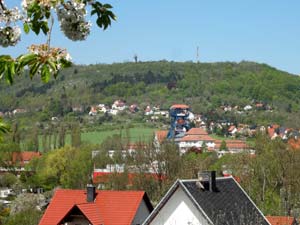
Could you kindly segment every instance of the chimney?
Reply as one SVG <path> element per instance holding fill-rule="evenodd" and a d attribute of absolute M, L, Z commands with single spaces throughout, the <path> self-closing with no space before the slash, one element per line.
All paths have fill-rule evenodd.
<path fill-rule="evenodd" d="M 215 192 L 216 190 L 216 171 L 210 171 L 209 182 L 209 191 L 211 192 Z"/>
<path fill-rule="evenodd" d="M 87 202 L 94 202 L 96 195 L 95 188 L 96 187 L 91 184 L 88 184 L 87 187 Z"/>
<path fill-rule="evenodd" d="M 216 184 L 216 171 L 202 171 L 198 173 L 198 178 L 199 180 L 202 184 L 204 190 L 210 190 L 208 191 L 213 192 L 217 191 Z"/>

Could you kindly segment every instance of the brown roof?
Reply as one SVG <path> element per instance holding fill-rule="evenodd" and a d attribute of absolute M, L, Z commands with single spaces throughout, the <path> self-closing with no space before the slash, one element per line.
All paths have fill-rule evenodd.
<path fill-rule="evenodd" d="M 214 141 L 216 140 L 208 135 L 187 135 L 185 136 L 178 141 L 182 142 L 195 141 Z"/>
<path fill-rule="evenodd" d="M 28 151 L 25 151 L 21 152 L 13 152 L 12 155 L 12 163 L 14 163 L 18 162 L 23 165 L 25 163 L 23 162 L 28 162 L 34 158 L 37 158 L 41 156 L 41 153 L 39 152 Z"/>
<path fill-rule="evenodd" d="M 175 104 L 171 106 L 171 109 L 177 109 L 175 108 L 185 109 L 189 109 L 189 106 L 184 104 Z"/>
<path fill-rule="evenodd" d="M 156 136 L 159 143 L 162 143 L 167 137 L 168 131 L 166 130 L 160 130 L 155 132 L 155 136 Z"/>
<path fill-rule="evenodd" d="M 288 145 L 290 146 L 292 150 L 299 150 L 300 148 L 300 139 L 298 139 L 290 138 L 288 141 Z"/>
<path fill-rule="evenodd" d="M 226 147 L 229 149 L 249 149 L 249 147 L 246 143 L 245 141 L 239 140 L 225 140 L 226 144 Z M 216 144 L 215 148 L 218 149 L 220 148 L 222 141 L 223 140 L 218 140 L 214 143 Z"/>
<path fill-rule="evenodd" d="M 208 135 L 208 134 L 204 129 L 200 128 L 192 128 L 185 134 L 188 135 Z"/>
<path fill-rule="evenodd" d="M 267 220 L 269 221 L 271 225 L 295 225 L 297 224 L 294 217 L 282 216 L 266 216 Z"/>
<path fill-rule="evenodd" d="M 232 132 L 236 127 L 237 126 L 232 125 L 228 128 L 228 132 Z"/>

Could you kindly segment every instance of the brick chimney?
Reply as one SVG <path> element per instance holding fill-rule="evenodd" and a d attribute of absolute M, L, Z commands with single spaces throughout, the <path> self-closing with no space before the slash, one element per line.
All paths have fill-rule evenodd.
<path fill-rule="evenodd" d="M 94 202 L 96 195 L 96 191 L 94 190 L 96 190 L 94 185 L 90 184 L 88 184 L 87 187 L 87 202 Z"/>

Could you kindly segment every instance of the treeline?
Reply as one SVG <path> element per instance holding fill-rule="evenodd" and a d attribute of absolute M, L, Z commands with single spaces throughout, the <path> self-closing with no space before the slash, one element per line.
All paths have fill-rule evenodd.
<path fill-rule="evenodd" d="M 62 71 L 57 80 L 53 80 L 49 83 L 42 85 L 39 79 L 31 81 L 26 77 L 18 77 L 12 87 L 1 82 L 0 87 L 0 111 L 7 111 L 16 108 L 28 108 L 31 112 L 37 109 L 44 109 L 47 102 L 52 101 L 63 101 L 61 105 L 70 107 L 76 105 L 89 105 L 103 103 L 110 105 L 117 99 L 122 99 L 129 103 L 160 105 L 164 109 L 175 103 L 185 103 L 191 105 L 194 112 L 204 114 L 224 105 L 238 106 L 243 107 L 248 104 L 261 103 L 268 105 L 282 116 L 275 115 L 275 120 L 284 123 L 289 114 L 294 118 L 299 117 L 300 101 L 300 81 L 299 77 L 276 69 L 264 64 L 249 62 L 234 63 L 230 62 L 218 63 L 196 63 L 188 62 L 182 63 L 162 61 L 157 62 L 122 63 L 107 65 L 103 64 L 83 66 L 76 66 Z M 270 116 L 261 113 L 260 119 L 271 124 Z M 239 122 L 244 122 L 245 118 L 238 118 Z M 61 117 L 71 111 L 67 110 Z M 49 115 L 54 115 L 50 111 Z"/>
<path fill-rule="evenodd" d="M 106 88 L 112 85 L 116 85 L 118 83 L 126 83 L 131 85 L 136 84 L 143 83 L 146 85 L 148 85 L 156 83 L 163 83 L 167 84 L 167 83 L 176 81 L 182 79 L 182 75 L 172 72 L 166 75 L 165 76 L 159 73 L 153 73 L 150 69 L 148 72 L 144 73 L 136 73 L 129 75 L 113 74 L 112 72 L 111 77 L 111 79 L 92 83 L 90 87 L 95 91 L 101 91 Z"/>

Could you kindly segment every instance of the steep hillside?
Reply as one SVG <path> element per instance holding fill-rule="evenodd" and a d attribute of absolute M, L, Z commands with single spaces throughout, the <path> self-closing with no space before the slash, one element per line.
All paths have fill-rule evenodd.
<path fill-rule="evenodd" d="M 61 104 L 65 107 L 80 105 L 87 107 L 92 104 L 101 103 L 111 104 L 114 100 L 119 98 L 125 100 L 129 103 L 138 103 L 142 106 L 149 104 L 158 104 L 163 108 L 167 108 L 172 104 L 177 102 L 190 104 L 195 112 L 206 112 L 225 104 L 244 106 L 254 101 L 267 103 L 279 112 L 296 113 L 300 110 L 300 77 L 283 72 L 264 64 L 259 64 L 252 62 L 246 62 L 234 63 L 230 62 L 218 63 L 196 63 L 188 62 L 182 63 L 162 61 L 156 62 L 122 63 L 107 65 L 102 64 L 82 66 L 74 66 L 61 72 L 57 80 L 52 79 L 49 83 L 43 84 L 38 77 L 31 81 L 26 75 L 16 78 L 14 86 L 8 86 L 3 80 L 0 84 L 0 111 L 6 111 L 18 108 L 25 108 L 31 111 L 43 110 L 48 107 L 50 111 L 56 104 Z"/>

